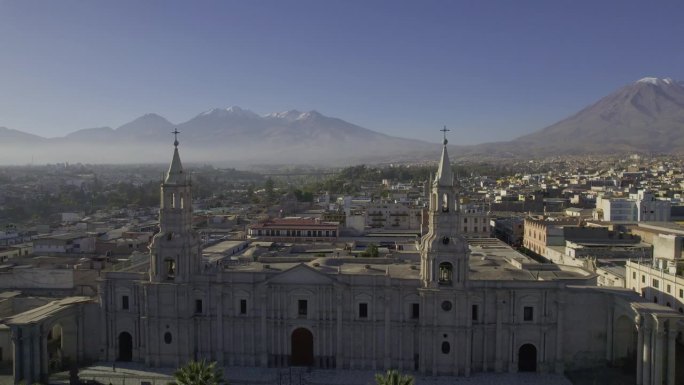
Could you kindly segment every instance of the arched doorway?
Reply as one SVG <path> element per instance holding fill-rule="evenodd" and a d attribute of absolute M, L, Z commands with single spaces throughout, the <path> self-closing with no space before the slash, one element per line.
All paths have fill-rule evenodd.
<path fill-rule="evenodd" d="M 291 360 L 290 364 L 293 366 L 311 366 L 314 364 L 313 343 L 313 335 L 307 328 L 298 328 L 292 332 L 291 341 Z"/>
<path fill-rule="evenodd" d="M 117 361 L 129 362 L 132 361 L 132 350 L 133 346 L 132 337 L 128 332 L 121 332 L 118 338 L 118 348 L 119 346 Z"/>
<path fill-rule="evenodd" d="M 525 344 L 520 347 L 518 355 L 518 371 L 523 372 L 536 372 L 537 360 L 537 350 L 535 346 L 531 344 Z"/>
<path fill-rule="evenodd" d="M 64 353 L 63 348 L 63 329 L 61 324 L 57 323 L 50 328 L 47 334 L 48 369 L 51 372 L 62 370 L 63 356 Z"/>

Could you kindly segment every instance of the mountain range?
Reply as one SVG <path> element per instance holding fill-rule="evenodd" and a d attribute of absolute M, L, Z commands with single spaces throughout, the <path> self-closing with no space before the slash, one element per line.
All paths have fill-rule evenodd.
<path fill-rule="evenodd" d="M 0 164 L 25 164 L 32 158 L 41 163 L 62 161 L 108 163 L 137 162 L 164 162 L 168 158 L 172 130 L 179 129 L 184 160 L 242 165 L 255 164 L 304 164 L 320 166 L 366 162 L 394 162 L 433 159 L 438 145 L 417 140 L 400 138 L 376 132 L 315 111 L 303 112 L 295 110 L 263 115 L 235 107 L 208 110 L 183 123 L 175 124 L 156 114 L 147 114 L 117 128 L 103 127 L 78 130 L 63 137 L 49 139 L 0 126 Z M 567 154 L 614 154 L 634 152 L 684 153 L 684 83 L 669 79 L 645 78 L 620 89 L 569 117 L 541 130 L 507 142 L 489 143 L 454 148 L 455 156 L 522 157 Z"/>
<path fill-rule="evenodd" d="M 500 155 L 520 156 L 526 154 L 537 156 L 553 155 L 586 154 L 660 153 L 684 153 L 684 83 L 667 78 L 662 79 L 647 77 L 621 88 L 569 117 L 543 129 L 507 142 L 481 144 L 463 150 L 468 153 L 494 153 Z"/>

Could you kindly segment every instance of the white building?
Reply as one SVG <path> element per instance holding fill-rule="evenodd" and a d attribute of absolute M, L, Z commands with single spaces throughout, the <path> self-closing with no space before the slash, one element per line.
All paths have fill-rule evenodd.
<path fill-rule="evenodd" d="M 629 221 L 633 222 L 652 221 L 669 221 L 671 216 L 671 202 L 667 199 L 656 198 L 651 192 L 640 190 L 634 194 L 630 194 L 629 198 L 597 197 L 596 208 L 596 219 L 607 221 Z"/>
<path fill-rule="evenodd" d="M 50 235 L 44 236 L 33 240 L 33 252 L 37 255 L 64 254 L 67 253 L 81 254 L 88 253 L 94 253 L 96 249 L 96 238 L 95 236 L 82 233 L 63 233 L 65 234 Z"/>
<path fill-rule="evenodd" d="M 676 310 L 684 315 L 684 260 L 682 256 L 682 247 L 684 240 L 682 236 L 666 234 L 660 234 L 653 239 L 654 252 L 652 261 L 645 261 L 633 260 L 628 262 L 626 266 L 626 287 L 640 294 L 646 299 L 666 306 Z"/>
<path fill-rule="evenodd" d="M 659 221 L 666 222 L 670 220 L 671 214 L 671 203 L 669 199 L 662 199 L 656 198 L 651 192 L 640 190 L 635 194 L 631 194 L 631 197 L 635 200 L 637 213 L 637 221 L 641 222 L 646 221 Z"/>

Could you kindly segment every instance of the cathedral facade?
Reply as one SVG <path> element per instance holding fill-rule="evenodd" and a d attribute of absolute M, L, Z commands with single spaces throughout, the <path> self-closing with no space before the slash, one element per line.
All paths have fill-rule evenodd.
<path fill-rule="evenodd" d="M 682 317 L 668 308 L 643 302 L 631 292 L 594 287 L 596 277 L 578 268 L 538 264 L 493 240 L 466 240 L 459 230 L 462 226 L 445 139 L 429 200 L 429 230 L 420 241 L 420 263 L 394 258 L 319 258 L 302 262 L 288 257 L 225 267 L 202 260 L 200 238 L 192 228 L 192 183 L 182 166 L 176 141 L 172 161 L 161 187 L 160 228 L 150 247 L 150 262 L 119 271 L 108 272 L 100 282 L 100 308 L 101 326 L 99 360 L 141 362 L 152 367 L 178 367 L 193 359 L 214 360 L 225 366 L 283 367 L 289 365 L 344 369 L 399 369 L 433 375 L 467 376 L 480 371 L 510 372 L 523 371 L 556 372 L 622 362 L 636 365 L 637 384 L 675 384 L 674 342 L 683 326 Z"/>

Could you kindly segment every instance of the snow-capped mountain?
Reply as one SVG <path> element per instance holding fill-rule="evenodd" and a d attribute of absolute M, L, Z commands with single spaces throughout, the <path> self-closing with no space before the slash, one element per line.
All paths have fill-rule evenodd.
<path fill-rule="evenodd" d="M 468 149 L 469 153 L 487 152 L 506 153 L 511 155 L 532 154 L 536 155 L 569 154 L 611 154 L 633 152 L 684 153 L 684 83 L 667 78 L 645 77 L 616 91 L 569 117 L 539 131 L 518 138 L 509 142 L 483 144 Z"/>
<path fill-rule="evenodd" d="M 92 128 L 75 131 L 62 138 L 43 139 L 52 144 L 51 153 L 63 154 L 71 161 L 91 161 L 91 155 L 96 156 L 95 160 L 111 162 L 131 161 L 142 162 L 163 161 L 164 148 L 167 152 L 173 140 L 172 131 L 177 128 L 181 133 L 179 137 L 185 158 L 199 161 L 255 163 L 283 163 L 329 165 L 339 162 L 350 163 L 368 160 L 392 160 L 397 155 L 410 154 L 430 148 L 434 149 L 435 145 L 416 140 L 398 138 L 372 131 L 336 118 L 328 117 L 316 111 L 301 112 L 293 110 L 261 116 L 249 110 L 234 106 L 227 108 L 214 108 L 201 113 L 183 123 L 175 124 L 156 114 L 147 114 L 115 129 L 108 127 Z M 125 158 L 121 159 L 121 152 L 126 152 Z M 61 151 L 64 147 L 70 150 Z"/>
<path fill-rule="evenodd" d="M 185 160 L 229 164 L 293 164 L 326 165 L 432 159 L 436 150 L 436 144 L 385 135 L 315 111 L 302 112 L 293 110 L 262 115 L 234 106 L 208 110 L 183 123 L 175 124 L 156 114 L 147 114 L 115 129 L 104 127 L 76 131 L 62 138 L 48 139 L 0 127 L 0 163 L 15 163 L 23 157 L 30 160 L 35 153 L 37 162 L 72 161 L 107 163 L 166 161 L 173 138 L 170 133 L 174 128 L 182 132 L 179 137 Z M 667 78 L 646 77 L 624 87 L 569 117 L 541 130 L 507 142 L 489 143 L 473 146 L 463 146 L 452 152 L 453 158 L 483 156 L 492 157 L 511 156 L 522 157 L 567 154 L 610 154 L 630 152 L 684 152 L 684 83 Z"/>
<path fill-rule="evenodd" d="M 283 119 L 287 121 L 293 121 L 298 119 L 303 113 L 297 110 L 291 110 L 287 111 L 268 114 L 264 117 L 274 119 Z"/>

